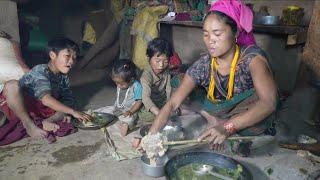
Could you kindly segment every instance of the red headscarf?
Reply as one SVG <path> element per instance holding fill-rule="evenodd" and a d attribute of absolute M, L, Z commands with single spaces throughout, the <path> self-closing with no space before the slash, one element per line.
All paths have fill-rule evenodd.
<path fill-rule="evenodd" d="M 237 43 L 240 45 L 248 45 L 255 44 L 255 39 L 253 35 L 252 28 L 253 14 L 250 8 L 245 5 L 241 0 L 219 0 L 214 3 L 212 3 L 210 10 L 211 11 L 217 11 L 221 12 L 225 14 L 231 18 L 236 22 L 238 30 L 239 30 L 239 34 L 237 38 Z"/>

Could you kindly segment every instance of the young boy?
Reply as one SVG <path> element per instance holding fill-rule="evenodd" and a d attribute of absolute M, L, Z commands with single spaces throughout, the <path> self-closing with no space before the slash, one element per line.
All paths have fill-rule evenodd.
<path fill-rule="evenodd" d="M 60 38 L 48 42 L 48 53 L 50 60 L 48 64 L 43 64 L 35 66 L 31 71 L 26 74 L 18 81 L 10 81 L 6 82 L 3 90 L 0 94 L 0 109 L 7 116 L 8 122 L 0 128 L 0 145 L 10 144 L 28 135 L 32 137 L 46 137 L 50 142 L 55 141 L 55 136 L 64 136 L 71 133 L 75 130 L 70 123 L 70 115 L 80 120 L 91 120 L 91 116 L 73 109 L 74 105 L 74 100 L 69 85 L 67 74 L 75 63 L 78 50 L 78 46 L 71 40 L 64 38 Z"/>
<path fill-rule="evenodd" d="M 159 109 L 163 106 L 170 97 L 171 93 L 171 87 L 170 82 L 171 78 L 168 67 L 169 67 L 169 59 L 172 55 L 172 50 L 170 45 L 167 41 L 160 38 L 156 38 L 149 42 L 147 49 L 147 55 L 149 59 L 149 65 L 144 70 L 142 75 L 140 79 L 143 89 L 142 94 L 142 100 L 144 107 L 139 115 L 139 119 L 149 122 L 153 120 L 155 116 L 159 113 Z"/>

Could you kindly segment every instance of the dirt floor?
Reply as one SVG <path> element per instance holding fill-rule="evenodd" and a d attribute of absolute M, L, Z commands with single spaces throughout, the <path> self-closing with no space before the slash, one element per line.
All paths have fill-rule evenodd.
<path fill-rule="evenodd" d="M 36 140 L 28 138 L 22 140 L 16 143 L 6 146 L 0 148 L 0 180 L 20 179 L 33 180 L 45 180 L 64 179 L 68 180 L 93 179 L 154 179 L 144 175 L 141 169 L 140 159 L 128 160 L 118 162 L 113 159 L 107 154 L 103 135 L 100 130 L 94 131 L 87 131 L 79 130 L 79 132 L 63 138 L 59 138 L 57 142 L 53 144 L 49 144 L 45 141 L 40 139 Z M 279 148 L 276 141 L 274 143 L 264 146 L 253 151 L 250 157 L 246 158 L 235 156 L 233 158 L 238 160 L 244 164 L 250 170 L 253 175 L 254 179 L 288 179 L 292 180 L 311 179 L 319 174 L 320 165 L 304 158 L 297 156 L 296 151 L 288 150 Z M 296 89 L 292 95 L 284 102 L 278 116 L 277 128 L 278 132 L 276 137 L 278 141 L 294 141 L 297 135 L 302 134 L 310 135 L 320 140 L 319 132 L 304 121 L 311 119 L 312 110 L 316 103 L 320 91 L 308 86 L 303 86 Z M 96 75 L 95 73 L 80 77 L 82 78 L 77 77 L 73 84 L 73 89 L 81 109 L 93 109 L 104 106 L 113 104 L 115 97 L 115 89 L 110 80 L 104 79 L 89 83 L 84 80 Z M 157 179 L 166 179 L 163 177 Z"/>

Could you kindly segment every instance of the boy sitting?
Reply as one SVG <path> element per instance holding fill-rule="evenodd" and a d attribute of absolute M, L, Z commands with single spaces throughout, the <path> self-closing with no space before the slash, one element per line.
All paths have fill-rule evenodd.
<path fill-rule="evenodd" d="M 70 123 L 71 116 L 83 121 L 91 120 L 91 116 L 82 112 L 77 111 L 73 109 L 74 105 L 74 99 L 69 85 L 69 81 L 66 74 L 70 71 L 76 60 L 76 55 L 79 48 L 73 41 L 65 38 L 59 38 L 48 42 L 48 53 L 50 60 L 48 64 L 41 64 L 36 66 L 29 72 L 24 75 L 19 81 L 13 80 L 6 82 L 2 92 L 0 94 L 0 109 L 7 116 L 8 122 L 0 128 L 0 145 L 4 145 L 12 143 L 28 135 L 32 137 L 46 137 L 51 142 L 55 141 L 55 136 L 64 136 L 76 131 Z"/>

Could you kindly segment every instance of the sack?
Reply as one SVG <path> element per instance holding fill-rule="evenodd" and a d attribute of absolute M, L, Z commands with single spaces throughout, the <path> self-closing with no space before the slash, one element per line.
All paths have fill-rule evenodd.
<path fill-rule="evenodd" d="M 23 70 L 17 60 L 15 54 L 11 41 L 5 38 L 1 38 L 0 36 L 0 84 L 5 82 L 9 80 L 17 80 L 21 78 L 24 74 Z"/>

